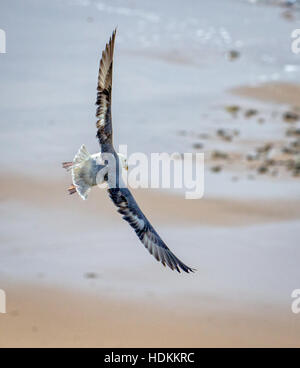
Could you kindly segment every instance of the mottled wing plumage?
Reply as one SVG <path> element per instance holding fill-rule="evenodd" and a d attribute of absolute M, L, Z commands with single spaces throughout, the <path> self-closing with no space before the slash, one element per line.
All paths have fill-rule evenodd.
<path fill-rule="evenodd" d="M 113 58 L 116 29 L 112 35 L 102 54 L 99 68 L 97 92 L 97 99 L 96 103 L 97 107 L 96 116 L 98 120 L 96 124 L 97 128 L 97 137 L 99 141 L 101 148 L 102 152 L 112 151 L 112 129 L 111 106 L 112 75 L 113 71 Z"/>
<path fill-rule="evenodd" d="M 154 229 L 142 212 L 136 202 L 129 190 L 126 188 L 110 188 L 108 191 L 111 199 L 118 208 L 118 212 L 123 215 L 123 219 L 126 220 L 135 231 L 140 240 L 152 255 L 165 266 L 168 265 L 172 270 L 183 271 L 188 273 L 194 271 L 193 269 L 187 266 L 176 257 L 166 245 Z"/>

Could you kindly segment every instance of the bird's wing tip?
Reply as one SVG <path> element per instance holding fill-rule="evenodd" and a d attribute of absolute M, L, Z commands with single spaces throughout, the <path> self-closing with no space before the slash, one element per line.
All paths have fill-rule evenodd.
<path fill-rule="evenodd" d="M 180 273 L 181 271 L 181 270 L 188 274 L 190 273 L 194 273 L 198 270 L 197 269 L 186 266 L 184 267 L 186 268 L 179 267 L 181 268 L 176 270 Z"/>

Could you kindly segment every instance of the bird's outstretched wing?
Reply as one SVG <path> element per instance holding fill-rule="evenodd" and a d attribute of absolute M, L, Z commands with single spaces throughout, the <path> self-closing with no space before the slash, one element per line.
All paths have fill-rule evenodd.
<path fill-rule="evenodd" d="M 113 71 L 113 58 L 115 38 L 116 34 L 116 30 L 115 29 L 109 41 L 106 45 L 105 49 L 102 53 L 102 57 L 100 62 L 98 78 L 97 93 L 97 99 L 96 103 L 97 107 L 96 116 L 98 120 L 96 124 L 97 128 L 97 137 L 99 141 L 101 148 L 101 152 L 111 152 L 113 148 L 112 147 L 112 129 L 111 106 L 112 75 Z"/>
<path fill-rule="evenodd" d="M 110 197 L 118 209 L 118 212 L 123 215 L 123 219 L 126 220 L 135 231 L 141 241 L 151 254 L 164 265 L 168 265 L 172 270 L 176 270 L 179 272 L 182 270 L 188 273 L 195 270 L 187 266 L 176 257 L 166 245 L 149 222 L 140 209 L 130 191 L 126 188 L 110 188 L 108 190 Z"/>

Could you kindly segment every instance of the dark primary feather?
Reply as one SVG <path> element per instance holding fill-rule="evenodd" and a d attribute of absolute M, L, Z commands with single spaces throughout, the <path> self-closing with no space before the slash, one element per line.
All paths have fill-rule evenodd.
<path fill-rule="evenodd" d="M 194 270 L 187 266 L 176 257 L 166 245 L 149 222 L 140 209 L 132 195 L 127 188 L 110 188 L 108 191 L 111 199 L 118 208 L 118 212 L 123 215 L 123 219 L 127 221 L 135 231 L 140 240 L 152 255 L 165 266 L 168 265 L 173 270 L 188 272 L 194 272 Z"/>
<path fill-rule="evenodd" d="M 127 188 L 110 188 L 108 191 L 111 199 L 118 208 L 118 212 L 122 214 L 124 219 L 132 226 L 141 241 L 151 254 L 164 265 L 168 265 L 172 270 L 183 271 L 187 273 L 195 271 L 187 266 L 174 255 L 162 240 L 140 209 L 130 192 Z M 112 35 L 102 54 L 99 70 L 97 91 L 97 102 L 96 100 L 97 110 L 96 114 L 97 120 L 97 135 L 101 148 L 102 153 L 107 152 L 115 154 L 112 138 L 111 96 L 112 86 L 113 60 L 114 46 L 116 33 L 116 29 Z"/>
<path fill-rule="evenodd" d="M 100 62 L 98 78 L 97 93 L 97 99 L 96 103 L 97 107 L 96 114 L 97 119 L 98 119 L 96 124 L 97 128 L 97 137 L 99 141 L 101 148 L 101 152 L 110 152 L 113 150 L 112 143 L 112 128 L 111 105 L 112 76 L 113 70 L 113 58 L 116 30 L 114 30 L 108 44 L 107 43 L 105 49 L 102 53 L 102 57 Z"/>

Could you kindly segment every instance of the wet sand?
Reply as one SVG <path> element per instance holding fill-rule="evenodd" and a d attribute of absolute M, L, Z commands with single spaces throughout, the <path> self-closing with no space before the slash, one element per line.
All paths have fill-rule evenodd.
<path fill-rule="evenodd" d="M 260 309 L 256 310 L 251 308 L 231 310 L 227 308 L 225 302 L 221 310 L 220 306 L 208 308 L 204 306 L 196 311 L 180 301 L 172 300 L 172 306 L 167 307 L 151 301 L 147 303 L 135 301 L 111 300 L 103 295 L 91 296 L 84 293 L 80 295 L 65 289 L 41 288 L 24 285 L 12 285 L 5 283 L 9 295 L 8 314 L 0 316 L 0 347 L 7 347 L 258 347 L 299 347 L 300 340 L 299 319 L 296 315 L 275 312 L 271 310 Z"/>
<path fill-rule="evenodd" d="M 298 107 L 300 106 L 300 84 L 281 82 L 270 82 L 268 83 L 264 83 L 260 85 L 256 86 L 241 86 L 230 89 L 230 92 L 237 95 L 254 99 L 261 101 L 274 103 L 275 104 L 284 104 L 293 106 Z"/>
<path fill-rule="evenodd" d="M 136 189 L 134 194 L 141 208 L 157 221 L 174 224 L 192 225 L 196 224 L 216 226 L 237 226 L 293 220 L 300 219 L 300 199 L 273 199 L 259 200 L 252 199 L 204 198 L 197 200 L 187 200 L 182 196 L 169 194 L 168 190 L 163 191 L 144 189 Z M 65 180 L 58 181 L 53 179 L 47 181 L 22 175 L 4 173 L 0 185 L 0 201 L 18 201 L 42 208 L 58 209 L 77 212 L 84 211 L 86 216 L 96 216 L 105 213 L 104 221 L 121 220 L 109 198 L 105 189 L 95 188 L 91 193 L 88 200 L 84 202 L 76 195 L 71 196 L 67 194 L 67 189 L 70 184 L 69 175 L 64 175 Z"/>
<path fill-rule="evenodd" d="M 141 247 L 134 235 L 121 220 L 104 191 L 97 188 L 91 192 L 90 199 L 84 202 L 76 196 L 68 196 L 65 190 L 69 180 L 47 181 L 7 173 L 2 179 L 0 199 L 2 218 L 8 218 L 2 225 L 2 239 L 0 245 L 4 263 L 1 270 L 1 286 L 7 293 L 7 315 L 0 315 L 0 347 L 161 347 L 300 346 L 300 319 L 290 311 L 289 285 L 284 300 L 277 304 L 274 286 L 270 284 L 269 276 L 270 268 L 278 268 L 277 261 L 281 263 L 285 273 L 286 266 L 263 249 L 263 242 L 258 248 L 254 239 L 266 236 L 267 241 L 271 230 L 261 233 L 260 227 L 275 223 L 279 234 L 287 232 L 281 224 L 298 222 L 300 218 L 300 206 L 298 201 L 283 200 L 256 201 L 221 199 L 203 199 L 199 201 L 189 201 L 177 196 L 145 191 L 134 191 L 139 203 L 155 224 L 172 240 L 169 245 L 190 263 L 197 264 L 199 270 L 193 275 L 180 275 L 163 268 Z M 249 281 L 253 272 L 267 283 L 260 289 Z M 273 252 L 283 258 L 287 257 L 288 248 L 280 250 L 274 243 Z M 213 235 L 219 239 L 221 229 L 226 229 L 224 240 L 219 245 Z M 227 258 L 236 258 L 237 265 L 233 264 L 232 277 Z M 260 253 L 259 257 L 263 263 L 261 267 L 257 257 L 247 253 L 251 250 Z M 190 246 L 197 243 L 201 238 L 201 250 Z M 249 269 L 243 277 L 245 262 L 249 263 Z M 226 279 L 223 290 L 219 283 L 222 278 Z M 230 246 L 232 239 L 237 244 L 235 249 Z M 247 295 L 250 289 L 254 293 L 250 299 Z M 246 248 L 240 243 L 241 239 L 248 244 Z M 114 227 L 118 225 L 118 234 L 114 233 Z M 233 290 L 227 290 L 229 284 L 233 284 Z M 238 235 L 238 227 L 245 235 Z M 104 241 L 103 246 L 100 239 L 103 235 Z M 268 260 L 270 256 L 272 260 L 272 266 Z"/>

